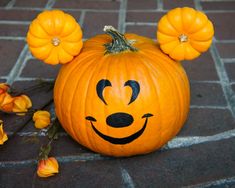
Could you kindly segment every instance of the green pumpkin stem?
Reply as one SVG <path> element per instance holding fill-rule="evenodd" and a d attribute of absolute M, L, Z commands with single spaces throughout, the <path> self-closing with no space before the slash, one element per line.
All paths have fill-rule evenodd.
<path fill-rule="evenodd" d="M 105 44 L 106 50 L 105 54 L 119 53 L 125 51 L 130 51 L 134 52 L 138 50 L 130 44 L 134 41 L 128 41 L 123 34 L 119 33 L 113 26 L 105 26 L 104 28 L 104 32 L 112 37 L 112 42 L 110 43 Z"/>

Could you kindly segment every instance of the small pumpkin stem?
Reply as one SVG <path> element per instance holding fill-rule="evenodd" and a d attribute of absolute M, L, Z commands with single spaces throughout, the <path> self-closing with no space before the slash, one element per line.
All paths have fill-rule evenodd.
<path fill-rule="evenodd" d="M 187 42 L 188 40 L 188 36 L 184 34 L 182 34 L 178 37 L 180 42 Z"/>
<path fill-rule="evenodd" d="M 130 51 L 137 51 L 137 49 L 131 45 L 131 42 L 126 39 L 124 35 L 120 33 L 112 26 L 105 26 L 103 30 L 104 30 L 105 33 L 110 35 L 112 38 L 112 42 L 110 43 L 105 44 L 106 50 L 105 54 L 116 53 L 118 53 L 129 50 Z"/>
<path fill-rule="evenodd" d="M 59 38 L 58 37 L 54 37 L 53 39 L 52 37 L 51 43 L 55 46 L 59 46 L 60 42 L 61 42 Z"/>

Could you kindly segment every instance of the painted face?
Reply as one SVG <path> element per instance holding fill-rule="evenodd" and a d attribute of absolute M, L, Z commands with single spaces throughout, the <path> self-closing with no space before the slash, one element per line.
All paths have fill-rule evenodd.
<path fill-rule="evenodd" d="M 145 130 L 148 123 L 148 118 L 154 115 L 150 113 L 144 113 L 141 118 L 145 119 L 143 126 L 137 131 L 128 136 L 120 138 L 113 137 L 108 135 L 104 134 L 98 130 L 94 124 L 97 121 L 95 117 L 89 116 L 86 117 L 86 120 L 90 121 L 92 128 L 97 135 L 103 139 L 113 144 L 127 144 L 134 141 L 136 139 L 142 135 Z M 123 112 L 116 112 L 111 114 L 106 117 L 106 125 L 115 128 L 119 129 L 125 127 L 132 126 L 134 120 L 133 116 L 129 113 Z M 125 82 L 124 86 L 126 87 L 130 87 L 132 90 L 132 94 L 129 103 L 126 105 L 131 105 L 137 98 L 140 92 L 140 86 L 138 82 L 134 80 L 129 80 Z M 108 109 L 108 105 L 104 98 L 103 94 L 103 90 L 107 87 L 112 87 L 112 85 L 110 81 L 106 79 L 102 79 L 97 83 L 96 90 L 97 94 L 99 98 L 107 107 Z"/>

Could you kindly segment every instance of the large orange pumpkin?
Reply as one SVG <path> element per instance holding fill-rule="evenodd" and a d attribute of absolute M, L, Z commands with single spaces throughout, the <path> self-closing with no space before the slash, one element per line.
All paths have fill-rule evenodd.
<path fill-rule="evenodd" d="M 159 148 L 178 133 L 186 120 L 189 109 L 190 96 L 188 79 L 184 70 L 179 62 L 175 62 L 161 51 L 158 44 L 147 38 L 133 34 L 127 34 L 123 35 L 119 33 L 112 27 L 105 27 L 106 34 L 96 36 L 86 41 L 80 54 L 70 63 L 63 66 L 60 71 L 54 89 L 54 98 L 57 116 L 65 129 L 76 141 L 96 152 L 108 155 L 117 156 L 127 156 L 148 153 Z"/>

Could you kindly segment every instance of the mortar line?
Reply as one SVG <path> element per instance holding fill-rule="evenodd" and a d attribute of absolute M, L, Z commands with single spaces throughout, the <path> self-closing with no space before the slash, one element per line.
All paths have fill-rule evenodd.
<path fill-rule="evenodd" d="M 39 80 L 46 81 L 53 81 L 56 79 L 54 78 L 48 78 L 34 77 L 18 77 L 17 76 L 16 81 L 35 81 Z"/>
<path fill-rule="evenodd" d="M 120 5 L 118 19 L 118 31 L 122 33 L 125 33 L 125 28 L 126 14 L 127 4 L 127 0 L 122 0 L 121 2 L 120 0 Z"/>
<path fill-rule="evenodd" d="M 16 1 L 17 0 L 13 0 L 9 1 L 9 2 L 5 7 L 5 9 L 11 9 L 14 5 Z"/>
<path fill-rule="evenodd" d="M 157 10 L 162 11 L 164 7 L 163 5 L 163 1 L 161 0 L 157 0 Z"/>
<path fill-rule="evenodd" d="M 230 85 L 229 79 L 226 72 L 225 67 L 219 56 L 219 54 L 216 47 L 214 43 L 212 43 L 210 50 L 213 60 L 214 60 L 216 69 L 221 82 L 222 89 L 230 110 L 231 110 L 233 116 L 235 119 L 235 96 L 233 91 Z"/>
<path fill-rule="evenodd" d="M 217 43 L 224 44 L 228 44 L 235 43 L 235 40 L 234 39 L 228 40 L 221 40 L 215 39 L 214 42 Z"/>
<path fill-rule="evenodd" d="M 135 188 L 135 186 L 133 180 L 128 172 L 125 168 L 121 167 L 120 169 L 121 171 L 121 175 L 123 184 L 123 188 Z"/>
<path fill-rule="evenodd" d="M 0 20 L 0 24 L 4 24 L 7 25 L 5 24 L 10 25 L 28 25 L 31 23 L 28 21 L 18 21 L 4 20 Z"/>
<path fill-rule="evenodd" d="M 128 22 L 124 23 L 128 26 L 129 25 L 136 25 L 139 26 L 137 25 L 142 26 L 157 26 L 157 23 L 151 22 Z"/>
<path fill-rule="evenodd" d="M 227 178 L 226 178 L 214 180 L 215 181 L 210 181 L 197 184 L 194 185 L 184 186 L 181 188 L 209 188 L 213 186 L 221 186 L 226 187 L 230 185 L 228 184 L 234 183 L 235 185 L 235 176 Z"/>
<path fill-rule="evenodd" d="M 200 3 L 200 0 L 194 0 L 194 4 L 196 9 L 202 11 L 203 11 L 202 7 Z"/>
<path fill-rule="evenodd" d="M 103 156 L 99 154 L 89 153 L 82 153 L 78 155 L 73 155 L 63 156 L 55 157 L 58 161 L 60 163 L 77 162 L 95 161 L 98 160 L 108 160 L 113 158 L 109 157 Z M 20 166 L 33 165 L 37 164 L 37 160 L 35 159 L 27 159 L 29 160 L 13 161 L 0 161 L 0 168 L 6 168 Z"/>
<path fill-rule="evenodd" d="M 81 14 L 78 22 L 79 22 L 79 23 L 82 28 L 84 24 L 85 14 L 86 16 L 86 11 L 84 10 L 80 12 L 82 13 Z"/>
<path fill-rule="evenodd" d="M 235 63 L 235 58 L 221 58 L 222 62 L 225 63 Z"/>
<path fill-rule="evenodd" d="M 211 106 L 205 105 L 207 106 L 194 105 L 190 105 L 190 108 L 193 109 L 220 109 L 224 110 L 225 109 L 229 109 L 229 107 L 227 106 Z"/>
<path fill-rule="evenodd" d="M 24 63 L 24 62 L 26 59 L 28 51 L 28 46 L 26 45 L 28 44 L 24 45 L 23 49 L 20 54 L 15 64 L 8 75 L 7 83 L 10 85 L 14 82 L 15 79 L 18 75 L 18 70 L 22 68 L 21 67 Z"/>
<path fill-rule="evenodd" d="M 201 0 L 201 2 L 223 2 L 224 0 Z M 235 0 L 225 0 L 227 1 L 233 2 Z"/>
<path fill-rule="evenodd" d="M 173 149 L 178 148 L 191 147 L 189 146 L 200 144 L 209 142 L 213 142 L 227 139 L 234 138 L 235 136 L 235 129 L 231 129 L 231 130 L 226 131 L 210 136 L 190 136 L 180 137 L 176 137 L 168 142 L 162 149 L 163 150 Z"/>
<path fill-rule="evenodd" d="M 0 36 L 0 40 L 18 40 L 16 41 L 21 40 L 19 41 L 24 40 L 25 42 L 25 37 L 19 37 L 5 36 Z"/>
<path fill-rule="evenodd" d="M 45 6 L 44 10 L 45 9 L 50 9 L 48 10 L 52 9 L 52 8 L 54 5 L 56 1 L 57 0 L 48 0 L 46 5 Z"/>
<path fill-rule="evenodd" d="M 190 80 L 190 83 L 207 83 L 216 84 L 220 84 L 220 81 L 218 80 Z"/>
<path fill-rule="evenodd" d="M 115 12 L 116 13 L 120 11 L 115 9 L 110 10 L 104 9 L 84 9 L 68 8 L 58 8 L 58 9 L 66 11 L 81 11 L 83 10 L 91 12 L 113 12 L 111 13 Z M 128 12 L 158 12 L 165 13 L 169 11 L 170 9 L 159 10 L 153 9 L 144 10 L 142 9 L 136 9 L 134 10 L 128 10 Z M 42 11 L 46 9 L 44 8 L 40 8 L 24 7 L 12 7 L 11 10 L 23 10 L 38 11 Z M 203 10 L 203 12 L 208 13 L 234 13 L 235 11 L 235 10 Z M 0 7 L 0 10 L 6 10 L 6 8 L 4 7 Z"/>

